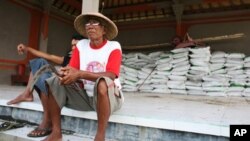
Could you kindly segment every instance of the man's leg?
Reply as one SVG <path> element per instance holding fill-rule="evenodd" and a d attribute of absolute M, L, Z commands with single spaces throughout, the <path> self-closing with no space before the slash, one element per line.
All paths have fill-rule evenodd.
<path fill-rule="evenodd" d="M 31 72 L 29 78 L 28 83 L 24 91 L 24 92 L 19 95 L 14 99 L 7 102 L 7 105 L 17 104 L 17 103 L 26 101 L 28 102 L 33 101 L 33 95 L 31 89 L 30 91 L 30 87 L 33 77 L 32 73 Z"/>
<path fill-rule="evenodd" d="M 28 136 L 34 137 L 39 136 L 43 136 L 49 134 L 51 131 L 51 127 L 52 125 L 49 113 L 48 100 L 48 96 L 45 95 L 47 94 L 42 93 L 40 94 L 39 95 L 43 108 L 43 117 L 42 121 L 38 127 L 39 128 L 37 128 L 29 133 Z"/>
<path fill-rule="evenodd" d="M 105 139 L 105 135 L 106 129 L 110 115 L 110 107 L 108 94 L 108 90 L 107 85 L 104 79 L 101 79 L 98 84 L 97 87 L 97 103 L 96 107 L 98 122 L 97 132 L 95 137 L 95 141 L 104 141 Z"/>
<path fill-rule="evenodd" d="M 49 88 L 48 97 L 48 108 L 49 106 L 48 113 L 49 114 L 52 124 L 52 132 L 48 137 L 43 140 L 44 141 L 60 141 L 62 140 L 61 125 L 61 110 L 54 98 L 54 96 L 52 94 L 50 89 Z"/>

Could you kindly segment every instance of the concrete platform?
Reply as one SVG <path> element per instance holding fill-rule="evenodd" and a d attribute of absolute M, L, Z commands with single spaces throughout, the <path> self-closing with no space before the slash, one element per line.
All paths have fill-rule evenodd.
<path fill-rule="evenodd" d="M 111 128 L 117 127 L 111 123 L 127 125 L 126 127 L 134 126 L 135 127 L 145 127 L 153 129 L 160 129 L 155 133 L 150 135 L 155 136 L 160 136 L 158 138 L 166 138 L 170 137 L 165 132 L 172 132 L 185 133 L 199 135 L 205 135 L 212 139 L 207 140 L 229 140 L 229 125 L 234 124 L 250 124 L 250 101 L 250 97 L 220 97 L 198 96 L 166 94 L 132 93 L 125 93 L 125 102 L 122 108 L 111 116 L 110 119 Z M 7 101 L 15 97 L 24 90 L 25 87 L 21 86 L 12 86 L 2 85 L 0 88 L 0 106 L 7 108 L 15 108 L 41 112 L 42 108 L 36 93 L 34 102 L 25 102 L 11 106 L 6 105 Z M 87 119 L 95 121 L 96 119 L 96 112 L 86 112 L 78 111 L 66 108 L 63 108 L 62 115 L 76 118 Z M 119 134 L 127 134 L 131 135 L 131 138 L 126 140 L 152 140 L 152 137 L 146 137 L 141 135 L 141 131 L 136 132 L 133 130 L 140 130 L 138 129 L 131 129 L 131 131 L 126 131 L 126 129 L 120 129 Z M 195 138 L 190 137 L 186 140 L 191 140 Z M 132 139 L 132 137 L 136 137 L 138 139 Z M 201 137 L 195 136 L 201 140 Z M 110 128 L 108 131 L 113 132 Z M 21 117 L 25 120 L 25 116 Z M 111 133 L 108 137 L 112 137 Z M 165 130 L 163 134 L 163 130 Z"/>

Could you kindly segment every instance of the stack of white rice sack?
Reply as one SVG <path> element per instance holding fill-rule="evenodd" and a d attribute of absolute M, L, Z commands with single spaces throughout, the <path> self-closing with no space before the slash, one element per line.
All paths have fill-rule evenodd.
<path fill-rule="evenodd" d="M 171 75 L 168 76 L 169 80 L 167 84 L 169 89 L 170 89 L 171 93 L 180 94 L 187 94 L 185 83 L 187 79 L 186 74 L 187 74 L 190 67 L 189 60 L 189 56 L 188 58 L 189 53 L 189 49 L 187 48 L 181 48 L 177 49 L 171 50 L 172 55 L 172 59 L 170 62 L 171 67 L 172 65 Z"/>
<path fill-rule="evenodd" d="M 168 53 L 164 52 L 158 52 L 154 53 L 150 53 L 149 56 L 155 60 L 155 63 L 153 69 L 152 67 L 150 71 L 151 73 L 150 78 L 147 79 L 150 81 L 150 86 L 154 89 L 150 92 L 155 93 L 171 93 L 169 89 L 168 88 L 168 76 L 170 75 L 170 71 L 172 68 L 172 66 L 170 62 L 172 59 L 172 55 Z M 144 70 L 144 68 L 141 69 Z"/>
<path fill-rule="evenodd" d="M 228 87 L 227 91 L 227 95 L 230 96 L 241 96 L 243 93 L 245 89 L 245 86 L 247 75 L 244 74 L 244 70 L 243 69 L 244 65 L 244 61 L 245 55 L 241 53 L 231 53 L 229 54 L 228 54 L 225 65 L 226 67 L 227 74 L 230 78 L 230 87 Z"/>
<path fill-rule="evenodd" d="M 122 66 L 121 71 L 121 76 L 120 76 L 123 88 L 123 91 L 136 92 L 167 93 L 176 94 L 202 95 L 217 96 L 250 96 L 250 76 L 250 57 L 245 57 L 245 55 L 241 53 L 226 53 L 221 51 L 217 51 L 212 53 L 210 51 L 210 47 L 203 47 L 201 48 L 183 48 L 171 50 L 170 52 L 166 52 L 160 51 L 147 54 L 141 53 L 133 53 L 123 54 Z"/>
<path fill-rule="evenodd" d="M 244 96 L 250 96 L 250 55 L 249 57 L 245 57 L 244 62 L 244 73 L 247 77 L 246 78 L 245 89 L 243 93 L 241 94 Z"/>
<path fill-rule="evenodd" d="M 189 53 L 190 61 L 189 59 L 191 67 L 187 75 L 188 80 L 186 83 L 187 93 L 191 95 L 206 95 L 206 90 L 205 92 L 202 86 L 203 79 L 203 77 L 208 75 L 210 73 L 209 62 L 211 54 L 210 51 L 210 47 L 206 47 L 202 48 L 197 48 L 189 49 L 190 55 Z"/>

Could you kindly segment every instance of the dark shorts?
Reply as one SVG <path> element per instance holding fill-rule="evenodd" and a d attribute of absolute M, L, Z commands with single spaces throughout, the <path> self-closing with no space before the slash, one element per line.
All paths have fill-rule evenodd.
<path fill-rule="evenodd" d="M 76 110 L 85 111 L 91 111 L 96 109 L 95 106 L 97 102 L 97 85 L 100 79 L 104 79 L 108 87 L 108 92 L 110 104 L 110 109 L 111 113 L 121 108 L 122 104 L 124 100 L 123 94 L 114 84 L 113 80 L 107 77 L 102 77 L 97 80 L 95 84 L 93 97 L 88 96 L 85 90 L 86 89 L 81 88 L 79 83 L 75 83 L 68 85 L 60 85 L 59 83 L 59 79 L 55 76 L 46 80 L 47 84 L 60 108 L 64 108 L 62 107 L 65 106 Z"/>

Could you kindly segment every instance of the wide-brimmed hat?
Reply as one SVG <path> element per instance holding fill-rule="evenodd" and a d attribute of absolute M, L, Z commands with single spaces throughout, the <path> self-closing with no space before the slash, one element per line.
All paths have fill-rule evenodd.
<path fill-rule="evenodd" d="M 90 19 L 94 19 L 98 20 L 101 24 L 102 25 L 105 27 L 106 31 L 105 37 L 109 40 L 113 39 L 117 36 L 118 32 L 118 29 L 114 22 L 112 21 L 107 17 L 100 13 L 96 13 L 98 12 L 94 13 L 87 13 L 80 15 L 75 19 L 74 24 L 76 31 L 77 31 L 82 35 L 86 37 L 87 37 L 87 34 L 85 29 L 85 25 L 89 20 Z"/>

